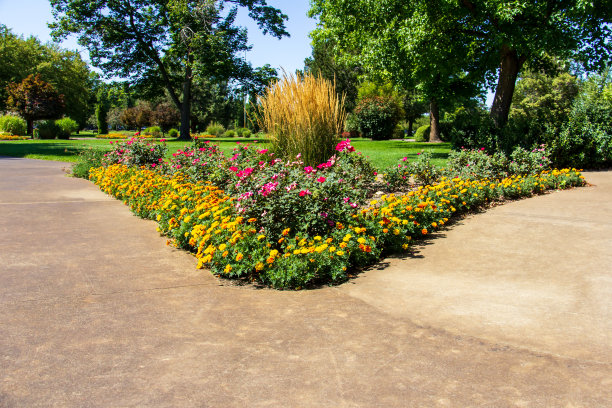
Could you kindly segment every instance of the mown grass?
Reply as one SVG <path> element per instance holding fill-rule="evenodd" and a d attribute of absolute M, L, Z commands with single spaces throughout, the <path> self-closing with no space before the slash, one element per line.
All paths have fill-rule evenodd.
<path fill-rule="evenodd" d="M 96 139 L 91 136 L 75 135 L 75 137 L 85 137 L 81 140 L 38 140 L 0 141 L 0 156 L 20 157 L 25 158 L 71 162 L 77 161 L 79 152 L 85 149 L 91 148 L 103 150 L 108 150 L 111 146 L 109 140 Z M 379 170 L 397 164 L 399 159 L 406 157 L 410 160 L 414 160 L 420 152 L 424 150 L 432 153 L 434 164 L 443 167 L 446 163 L 450 147 L 448 143 L 433 144 L 425 143 L 405 142 L 400 140 L 374 141 L 363 139 L 354 139 L 352 143 L 356 150 L 361 152 L 369 158 L 374 166 Z M 266 146 L 265 142 L 254 139 L 226 138 L 207 139 L 212 143 L 218 144 L 224 153 L 229 153 L 237 146 L 237 142 L 244 143 L 260 143 L 262 148 Z M 166 141 L 168 148 L 168 158 L 179 149 L 184 148 L 189 142 L 174 140 L 170 139 Z"/>

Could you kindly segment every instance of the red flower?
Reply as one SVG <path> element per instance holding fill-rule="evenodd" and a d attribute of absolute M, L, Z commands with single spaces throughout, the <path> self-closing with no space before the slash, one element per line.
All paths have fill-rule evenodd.
<path fill-rule="evenodd" d="M 320 177 L 316 180 L 321 183 L 322 183 L 326 181 L 326 178 L 324 177 Z"/>

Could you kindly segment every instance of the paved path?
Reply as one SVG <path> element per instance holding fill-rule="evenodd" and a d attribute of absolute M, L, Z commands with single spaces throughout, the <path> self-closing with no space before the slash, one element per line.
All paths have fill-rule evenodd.
<path fill-rule="evenodd" d="M 515 202 L 464 219 L 421 247 L 408 259 L 390 259 L 343 286 L 298 292 L 282 292 L 224 285 L 208 273 L 196 270 L 193 256 L 168 247 L 155 231 L 155 223 L 135 218 L 122 203 L 107 197 L 87 181 L 65 177 L 61 170 L 66 164 L 33 160 L 0 158 L 0 407 L 469 407 L 603 407 L 612 405 L 612 172 L 587 174 L 587 179 L 596 185 Z"/>

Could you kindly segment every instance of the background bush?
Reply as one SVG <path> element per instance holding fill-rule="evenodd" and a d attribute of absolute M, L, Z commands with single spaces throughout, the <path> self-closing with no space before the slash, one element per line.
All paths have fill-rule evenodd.
<path fill-rule="evenodd" d="M 0 132 L 4 132 L 13 135 L 21 136 L 26 135 L 27 128 L 25 120 L 17 116 L 11 115 L 0 116 Z"/>
<path fill-rule="evenodd" d="M 295 159 L 299 153 L 306 165 L 314 165 L 324 162 L 333 155 L 335 146 L 345 121 L 344 100 L 337 95 L 334 84 L 320 76 L 316 77 L 310 74 L 303 76 L 286 75 L 279 81 L 266 89 L 265 94 L 258 99 L 258 121 L 261 128 L 265 129 L 269 136 L 271 145 L 275 153 L 281 157 Z"/>
<path fill-rule="evenodd" d="M 425 142 L 429 141 L 430 126 L 428 124 L 420 127 L 415 131 L 414 138 L 415 142 Z"/>
<path fill-rule="evenodd" d="M 55 139 L 59 135 L 61 131 L 60 127 L 56 124 L 54 120 L 47 120 L 45 121 L 41 121 L 37 123 L 37 134 L 39 139 Z"/>
<path fill-rule="evenodd" d="M 160 127 L 158 126 L 153 126 L 146 128 L 142 133 L 142 134 L 150 136 L 154 138 L 161 138 L 162 136 L 162 131 Z"/>
<path fill-rule="evenodd" d="M 68 139 L 73 132 L 79 131 L 79 126 L 77 122 L 70 118 L 66 117 L 55 121 L 55 124 L 58 126 L 59 130 L 58 134 L 58 138 L 63 139 Z"/>
<path fill-rule="evenodd" d="M 213 136 L 220 137 L 224 135 L 225 129 L 221 124 L 214 122 L 207 126 L 205 133 L 211 135 L 215 135 Z"/>
<path fill-rule="evenodd" d="M 236 131 L 232 130 L 227 130 L 223 135 L 223 137 L 228 138 L 232 138 L 236 137 Z"/>
<path fill-rule="evenodd" d="M 362 99 L 354 111 L 360 131 L 364 137 L 368 137 L 374 140 L 387 140 L 392 138 L 394 130 L 400 118 L 400 112 L 399 107 L 394 99 L 389 97 L 373 96 Z"/>
<path fill-rule="evenodd" d="M 168 137 L 173 138 L 174 138 L 178 137 L 180 133 L 177 129 L 173 128 L 168 131 Z"/>

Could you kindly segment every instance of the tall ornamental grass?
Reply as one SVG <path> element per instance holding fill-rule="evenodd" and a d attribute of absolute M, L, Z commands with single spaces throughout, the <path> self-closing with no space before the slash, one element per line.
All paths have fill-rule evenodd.
<path fill-rule="evenodd" d="M 269 135 L 272 148 L 281 157 L 294 158 L 301 153 L 301 157 L 305 164 L 314 165 L 325 162 L 332 156 L 345 120 L 344 96 L 340 97 L 336 94 L 335 84 L 319 76 L 307 75 L 290 75 L 284 74 L 282 79 L 267 88 L 263 96 L 258 97 L 258 113 L 257 120 L 259 124 Z"/>

